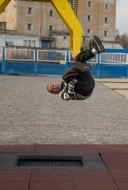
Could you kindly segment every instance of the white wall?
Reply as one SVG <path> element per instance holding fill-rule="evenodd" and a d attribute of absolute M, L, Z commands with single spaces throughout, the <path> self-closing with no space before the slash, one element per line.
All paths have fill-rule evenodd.
<path fill-rule="evenodd" d="M 6 47 L 6 42 L 10 42 L 11 43 L 15 46 L 25 46 L 36 47 L 40 47 L 40 39 L 37 37 L 20 36 L 16 35 L 2 34 L 1 34 L 0 35 L 0 46 L 4 47 L 5 45 Z"/>

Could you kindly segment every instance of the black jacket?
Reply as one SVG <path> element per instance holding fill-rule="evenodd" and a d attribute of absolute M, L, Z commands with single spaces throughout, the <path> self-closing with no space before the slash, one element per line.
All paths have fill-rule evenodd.
<path fill-rule="evenodd" d="M 82 94 L 81 95 L 86 97 L 91 95 L 95 86 L 95 82 L 90 73 L 89 69 L 85 69 L 81 70 L 75 67 L 74 67 L 72 68 L 68 71 L 68 72 L 64 74 L 62 78 L 63 78 L 63 79 L 67 84 L 73 79 L 77 79 L 77 82 L 74 89 L 76 93 Z"/>

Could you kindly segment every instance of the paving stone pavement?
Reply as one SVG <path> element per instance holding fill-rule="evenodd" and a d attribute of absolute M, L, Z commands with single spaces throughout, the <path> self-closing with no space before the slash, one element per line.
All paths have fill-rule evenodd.
<path fill-rule="evenodd" d="M 128 143 L 128 100 L 124 97 L 96 80 L 96 87 L 92 96 L 88 99 L 84 101 L 70 101 L 66 102 L 58 98 L 58 95 L 53 95 L 47 93 L 46 87 L 49 82 L 58 81 L 62 80 L 58 77 L 44 77 L 22 76 L 2 76 L 1 74 L 0 79 L 0 145 L 29 144 L 99 144 L 124 144 Z"/>

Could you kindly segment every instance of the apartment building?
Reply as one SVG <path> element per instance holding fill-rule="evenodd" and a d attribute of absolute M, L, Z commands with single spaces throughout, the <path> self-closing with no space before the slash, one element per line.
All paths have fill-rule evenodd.
<path fill-rule="evenodd" d="M 6 8 L 4 12 L 0 16 L 0 29 L 5 30 L 13 30 L 17 31 L 17 35 L 30 35 L 40 38 L 40 47 L 47 48 L 55 48 L 64 49 L 69 48 L 70 39 L 69 32 L 59 16 L 50 3 L 42 2 L 35 2 L 20 0 L 12 0 Z M 115 35 L 116 0 L 69 0 L 69 2 L 80 22 L 82 26 L 83 30 L 83 45 L 85 44 L 85 40 L 94 34 L 99 36 L 103 41 L 114 41 Z M 24 45 L 28 46 L 27 39 L 24 43 Z M 30 40 L 29 45 L 30 47 Z"/>
<path fill-rule="evenodd" d="M 83 35 L 86 36 L 94 35 L 95 34 L 99 36 L 102 40 L 107 41 L 113 41 L 115 37 L 115 31 L 116 13 L 116 0 L 78 0 L 78 7 L 77 16 L 79 19 L 81 23 L 83 30 Z"/>

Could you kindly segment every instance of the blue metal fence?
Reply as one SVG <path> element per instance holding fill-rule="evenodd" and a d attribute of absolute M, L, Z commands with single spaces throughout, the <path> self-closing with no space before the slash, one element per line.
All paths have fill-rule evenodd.
<path fill-rule="evenodd" d="M 19 49 L 17 52 L 16 48 L 11 48 L 13 49 L 2 49 L 1 51 L 3 52 L 1 57 L 0 66 L 0 74 L 6 74 L 27 75 L 63 75 L 71 66 L 71 64 L 68 64 L 68 60 L 70 63 L 70 55 L 69 57 L 70 52 L 68 51 L 54 51 L 56 52 L 49 50 L 30 50 L 30 49 L 26 51 L 26 49 L 20 51 Z M 91 72 L 94 77 L 100 78 L 109 77 L 114 78 L 118 77 L 128 78 L 128 50 L 123 50 L 107 49 L 103 54 L 99 55 L 97 55 L 97 58 L 91 62 L 97 61 L 97 64 L 91 68 Z M 53 57 L 54 54 L 54 58 L 53 63 L 51 57 L 52 56 Z M 51 51 L 52 55 L 50 55 Z"/>

